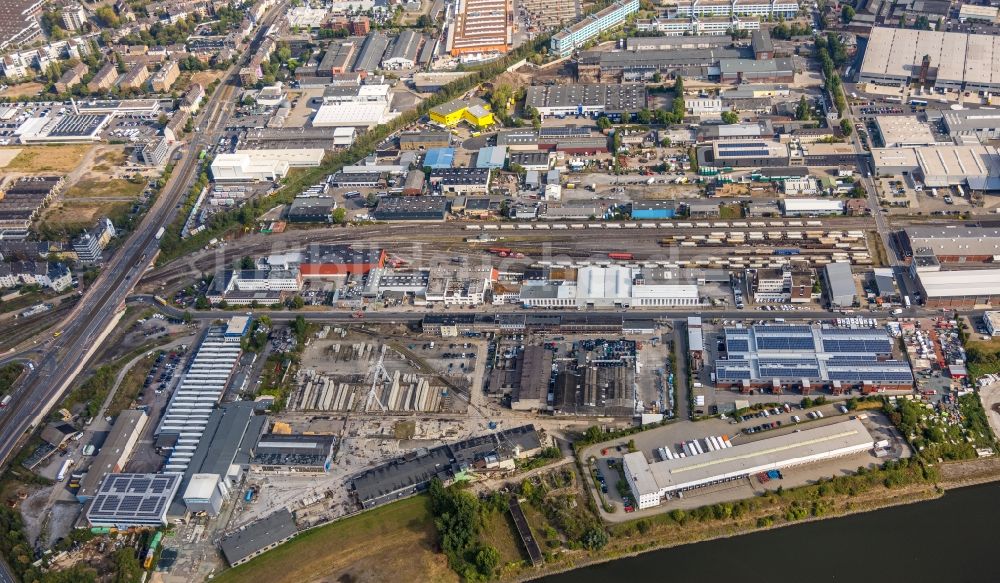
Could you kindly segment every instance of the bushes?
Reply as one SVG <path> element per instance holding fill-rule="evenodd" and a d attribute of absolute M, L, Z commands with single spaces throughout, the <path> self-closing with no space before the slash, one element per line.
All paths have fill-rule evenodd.
<path fill-rule="evenodd" d="M 470 493 L 457 487 L 445 488 L 440 480 L 435 478 L 430 485 L 431 512 L 435 518 L 435 524 L 441 549 L 448 559 L 449 567 L 468 581 L 476 581 L 491 578 L 500 564 L 501 558 L 500 553 L 494 547 L 480 544 L 480 534 L 483 523 L 483 513 L 497 510 L 497 505 L 503 503 L 503 496 L 495 495 L 484 504 Z"/>

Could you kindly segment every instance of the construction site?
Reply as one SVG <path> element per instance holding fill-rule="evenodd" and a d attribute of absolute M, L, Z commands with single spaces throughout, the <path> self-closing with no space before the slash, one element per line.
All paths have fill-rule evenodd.
<path fill-rule="evenodd" d="M 435 361 L 446 354 L 438 354 L 427 343 L 411 344 L 412 348 L 394 348 L 390 343 L 320 341 L 309 347 L 305 355 L 303 365 L 297 372 L 295 378 L 295 390 L 289 399 L 288 410 L 297 412 L 442 413 L 460 413 L 465 411 L 465 400 L 455 399 L 453 393 L 455 389 L 466 390 L 470 379 L 460 378 L 466 375 L 451 374 L 447 380 L 436 370 Z M 446 375 L 450 364 L 454 370 L 454 362 L 449 362 L 444 368 Z"/>

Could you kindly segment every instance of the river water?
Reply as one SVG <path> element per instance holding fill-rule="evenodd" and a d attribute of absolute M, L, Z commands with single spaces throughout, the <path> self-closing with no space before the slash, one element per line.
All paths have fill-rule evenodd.
<path fill-rule="evenodd" d="M 762 583 L 808 583 L 829 581 L 859 583 L 947 583 L 1000 582 L 1000 535 L 1000 484 L 987 484 L 947 492 L 942 498 L 888 509 L 656 551 L 540 579 L 545 583 L 685 583 L 689 582 Z"/>

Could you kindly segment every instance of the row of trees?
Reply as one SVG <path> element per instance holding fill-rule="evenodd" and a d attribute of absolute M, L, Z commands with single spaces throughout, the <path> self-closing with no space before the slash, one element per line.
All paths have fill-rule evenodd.
<path fill-rule="evenodd" d="M 847 103 L 844 95 L 841 80 L 836 70 L 846 62 L 848 57 L 846 49 L 838 37 L 832 33 L 828 33 L 825 37 L 821 36 L 817 37 L 815 42 L 817 58 L 820 60 L 825 80 L 825 88 L 831 96 L 838 111 L 843 115 L 847 108 Z"/>

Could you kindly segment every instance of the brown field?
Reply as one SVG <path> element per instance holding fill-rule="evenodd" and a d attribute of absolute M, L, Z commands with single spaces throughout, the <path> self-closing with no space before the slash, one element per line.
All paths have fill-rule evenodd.
<path fill-rule="evenodd" d="M 222 72 L 220 71 L 197 71 L 191 77 L 191 83 L 198 83 L 205 87 L 206 87 L 221 76 Z"/>
<path fill-rule="evenodd" d="M 39 230 L 43 232 L 49 231 L 54 233 L 71 232 L 93 226 L 97 219 L 104 216 L 111 217 L 114 222 L 123 217 L 130 209 L 132 203 L 124 202 L 105 202 L 87 201 L 82 200 L 57 203 L 45 211 L 39 223 Z"/>
<path fill-rule="evenodd" d="M 9 97 L 34 96 L 40 93 L 44 88 L 43 84 L 32 82 L 15 85 L 10 87 L 1 93 L 0 96 Z"/>
<path fill-rule="evenodd" d="M 100 179 L 89 176 L 81 180 L 66 190 L 64 197 L 68 199 L 103 198 L 118 198 L 131 200 L 136 198 L 141 193 L 144 186 L 144 182 L 135 183 L 124 179 Z"/>
<path fill-rule="evenodd" d="M 111 172 L 115 167 L 123 165 L 127 159 L 126 151 L 124 146 L 108 146 L 100 148 L 100 152 L 96 154 L 93 167 L 89 170 L 92 172 Z"/>
<path fill-rule="evenodd" d="M 23 147 L 18 155 L 4 169 L 11 172 L 36 173 L 49 172 L 68 173 L 75 169 L 83 160 L 93 145 L 72 145 L 34 146 Z"/>

